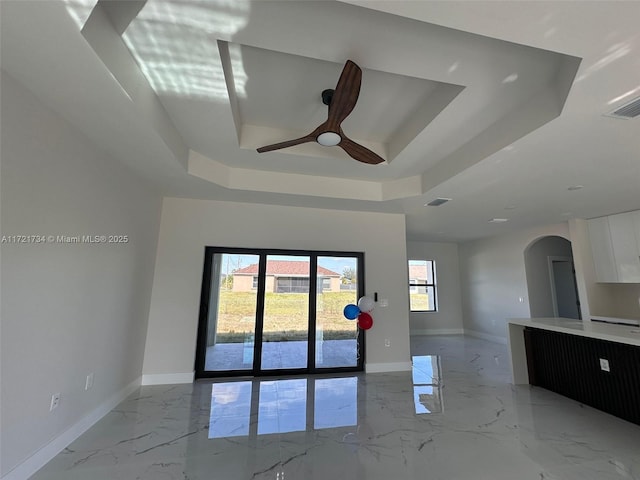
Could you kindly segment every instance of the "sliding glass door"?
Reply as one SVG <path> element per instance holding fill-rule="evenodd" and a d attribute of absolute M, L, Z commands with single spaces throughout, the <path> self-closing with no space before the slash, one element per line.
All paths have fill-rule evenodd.
<path fill-rule="evenodd" d="M 321 371 L 362 371 L 364 354 L 364 334 L 356 327 L 356 322 L 345 319 L 342 313 L 345 305 L 356 302 L 363 293 L 363 255 L 359 253 L 233 249 L 206 247 L 205 255 L 196 362 L 197 377 L 211 377 L 232 375 L 298 373 Z"/>
<path fill-rule="evenodd" d="M 258 275 L 259 255 L 241 255 L 229 253 L 213 253 L 210 257 L 210 285 L 208 295 L 208 309 L 206 323 L 205 344 L 204 369 L 208 371 L 252 371 L 254 367 L 255 332 L 258 302 L 257 290 L 254 285 L 254 280 Z M 256 270 L 252 275 L 232 275 L 234 271 L 248 270 Z"/>
<path fill-rule="evenodd" d="M 317 261 L 317 278 L 315 320 L 316 331 L 315 340 L 315 368 L 354 367 L 358 366 L 358 336 L 359 332 L 356 321 L 346 321 L 343 312 L 344 307 L 349 304 L 356 304 L 359 297 L 358 286 L 358 257 L 318 256 Z"/>
<path fill-rule="evenodd" d="M 307 367 L 309 310 L 308 305 L 310 293 L 310 256 L 267 255 L 262 337 L 261 370 L 299 369 Z"/>

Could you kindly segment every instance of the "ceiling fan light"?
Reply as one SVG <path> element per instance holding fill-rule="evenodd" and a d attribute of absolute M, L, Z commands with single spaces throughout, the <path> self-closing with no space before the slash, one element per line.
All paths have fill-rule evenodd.
<path fill-rule="evenodd" d="M 325 146 L 334 146 L 339 144 L 342 140 L 341 136 L 334 132 L 325 132 L 320 134 L 316 139 L 319 144 Z"/>

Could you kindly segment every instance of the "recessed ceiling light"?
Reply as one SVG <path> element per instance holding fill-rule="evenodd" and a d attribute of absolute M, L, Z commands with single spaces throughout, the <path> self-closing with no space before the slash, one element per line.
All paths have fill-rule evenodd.
<path fill-rule="evenodd" d="M 575 185 L 568 187 L 569 192 L 570 191 L 574 191 L 579 190 L 585 187 L 582 185 Z"/>
<path fill-rule="evenodd" d="M 503 84 L 511 83 L 515 82 L 518 78 L 518 74 L 516 73 L 514 73 L 504 78 L 502 81 Z"/>
<path fill-rule="evenodd" d="M 489 223 L 503 223 L 508 221 L 510 219 L 504 218 L 494 218 L 490 220 L 489 219 Z"/>
<path fill-rule="evenodd" d="M 560 214 L 562 215 L 560 216 L 563 216 L 568 217 L 573 215 L 573 212 L 564 212 Z"/>

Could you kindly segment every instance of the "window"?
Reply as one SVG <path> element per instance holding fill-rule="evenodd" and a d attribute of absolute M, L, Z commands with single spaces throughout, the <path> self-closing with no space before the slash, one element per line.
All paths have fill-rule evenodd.
<path fill-rule="evenodd" d="M 253 278 L 252 285 L 252 289 L 255 290 L 258 288 L 258 276 L 254 276 Z"/>
<path fill-rule="evenodd" d="M 309 289 L 309 277 L 278 277 L 276 280 L 276 286 L 277 284 L 276 293 L 308 293 Z"/>
<path fill-rule="evenodd" d="M 435 262 L 430 260 L 409 260 L 408 264 L 409 270 L 409 285 L 410 311 L 423 312 L 437 312 L 436 299 Z"/>

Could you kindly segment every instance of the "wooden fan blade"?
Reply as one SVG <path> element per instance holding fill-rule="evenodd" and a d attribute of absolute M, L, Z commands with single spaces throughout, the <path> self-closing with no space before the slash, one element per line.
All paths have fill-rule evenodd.
<path fill-rule="evenodd" d="M 350 156 L 359 162 L 370 164 L 378 164 L 384 162 L 385 160 L 372 151 L 348 138 L 342 134 L 342 140 L 338 145 Z"/>
<path fill-rule="evenodd" d="M 309 135 L 295 139 L 287 141 L 265 146 L 258 148 L 256 152 L 262 153 L 281 149 L 305 143 L 311 142 L 316 140 L 316 136 L 310 133 Z"/>
<path fill-rule="evenodd" d="M 327 129 L 331 131 L 337 131 L 343 120 L 351 113 L 355 106 L 359 96 L 362 76 L 362 71 L 353 61 L 347 60 L 333 94 L 328 113 Z"/>

